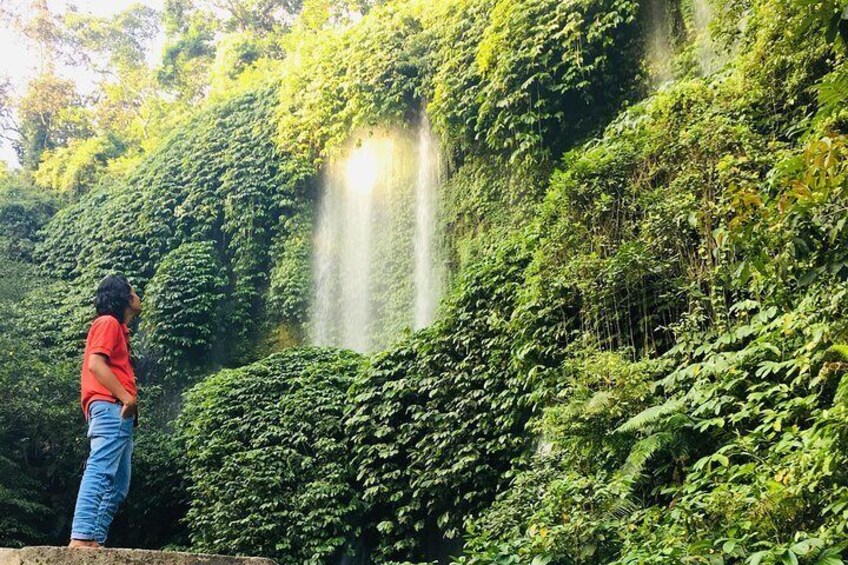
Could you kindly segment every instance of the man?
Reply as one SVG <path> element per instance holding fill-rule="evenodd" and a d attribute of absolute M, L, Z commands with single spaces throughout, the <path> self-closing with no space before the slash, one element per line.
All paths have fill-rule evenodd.
<path fill-rule="evenodd" d="M 81 374 L 81 404 L 89 426 L 87 436 L 90 440 L 90 452 L 78 494 L 69 547 L 100 547 L 105 544 L 109 527 L 118 507 L 125 499 L 129 489 L 133 443 L 133 429 L 137 416 L 137 390 L 134 372 L 130 359 L 128 323 L 142 311 L 139 298 L 125 276 L 119 274 L 106 276 L 100 284 L 94 301 L 97 315 L 90 328 L 87 339 Z"/>

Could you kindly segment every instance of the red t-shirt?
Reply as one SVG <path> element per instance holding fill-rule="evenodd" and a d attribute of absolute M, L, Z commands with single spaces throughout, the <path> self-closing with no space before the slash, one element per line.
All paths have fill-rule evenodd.
<path fill-rule="evenodd" d="M 129 328 L 111 315 L 104 315 L 96 318 L 92 324 L 87 337 L 81 375 L 81 403 L 84 414 L 88 417 L 88 405 L 95 400 L 105 400 L 113 403 L 118 401 L 97 379 L 93 372 L 89 368 L 89 358 L 91 354 L 103 354 L 107 359 L 107 364 L 126 391 L 133 396 L 137 395 L 136 381 L 134 371 L 130 362 L 129 347 Z"/>

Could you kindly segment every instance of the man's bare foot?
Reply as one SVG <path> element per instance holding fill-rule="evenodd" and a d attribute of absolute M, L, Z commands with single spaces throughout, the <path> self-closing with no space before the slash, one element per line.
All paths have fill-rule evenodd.
<path fill-rule="evenodd" d="M 72 539 L 67 547 L 74 548 L 101 548 L 100 544 L 95 540 L 86 540 Z"/>

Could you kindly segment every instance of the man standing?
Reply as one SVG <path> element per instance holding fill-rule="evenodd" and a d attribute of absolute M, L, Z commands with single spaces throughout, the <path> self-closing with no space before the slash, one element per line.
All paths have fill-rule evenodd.
<path fill-rule="evenodd" d="M 70 547 L 100 547 L 105 544 L 109 527 L 118 507 L 126 499 L 130 482 L 134 423 L 137 417 L 137 390 L 134 372 L 130 359 L 128 323 L 141 312 L 141 301 L 125 276 L 119 274 L 106 276 L 100 284 L 94 301 L 97 315 L 90 328 L 87 339 L 81 375 L 81 404 L 89 426 L 87 436 L 90 440 L 90 451 L 78 494 L 72 527 Z"/>

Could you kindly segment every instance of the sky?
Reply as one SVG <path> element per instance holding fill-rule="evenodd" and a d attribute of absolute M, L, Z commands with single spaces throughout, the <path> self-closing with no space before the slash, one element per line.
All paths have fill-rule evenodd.
<path fill-rule="evenodd" d="M 36 73 L 37 61 L 36 53 L 19 33 L 0 22 L 0 77 L 8 77 L 12 82 L 18 95 L 23 92 L 28 81 Z M 164 0 L 47 0 L 48 5 L 53 13 L 64 13 L 71 4 L 81 13 L 89 13 L 99 16 L 108 17 L 116 14 L 135 4 L 143 4 L 159 10 L 163 8 Z M 86 93 L 91 92 L 95 83 L 95 77 L 83 69 L 63 67 L 59 66 L 59 73 L 76 81 L 81 92 Z M 2 139 L 0 143 L 0 158 L 14 167 L 18 165 L 17 159 L 11 144 Z M 148 62 L 158 61 L 164 39 L 160 38 L 151 45 L 148 55 Z M 16 0 L 17 5 L 28 4 L 27 0 Z"/>

